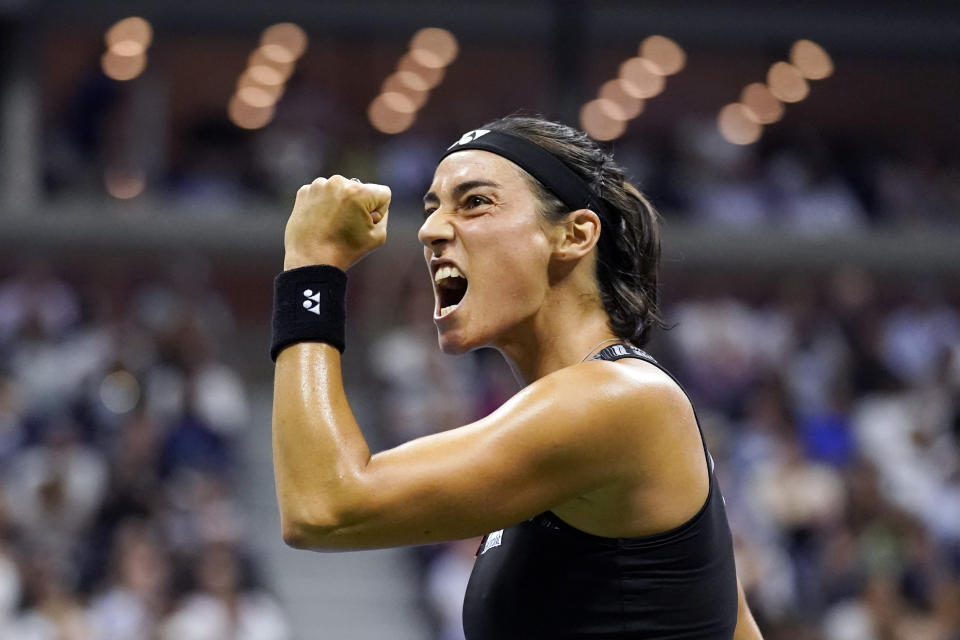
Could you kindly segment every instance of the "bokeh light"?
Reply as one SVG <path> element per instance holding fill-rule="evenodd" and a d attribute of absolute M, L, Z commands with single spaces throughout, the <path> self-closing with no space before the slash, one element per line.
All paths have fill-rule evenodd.
<path fill-rule="evenodd" d="M 134 169 L 126 169 L 108 168 L 104 174 L 104 186 L 108 194 L 113 197 L 120 200 L 127 200 L 132 199 L 138 196 L 145 190 L 146 182 L 146 178 L 143 171 Z"/>
<path fill-rule="evenodd" d="M 627 120 L 635 118 L 642 112 L 644 101 L 630 94 L 626 86 L 626 82 L 618 78 L 607 81 L 601 88 L 599 93 L 599 97 L 616 105 L 622 114 L 622 119 Z"/>
<path fill-rule="evenodd" d="M 308 41 L 305 31 L 294 23 L 277 23 L 267 28 L 262 32 L 258 47 L 249 55 L 247 67 L 238 78 L 236 89 L 227 106 L 228 118 L 238 127 L 249 129 L 262 128 L 271 122 L 275 114 L 276 104 L 285 92 L 285 84 L 293 72 L 296 60 L 304 54 Z"/>
<path fill-rule="evenodd" d="M 413 91 L 422 92 L 428 92 L 431 87 L 423 77 L 411 71 L 398 71 L 388 77 L 388 81 L 396 81 L 401 86 L 406 87 Z"/>
<path fill-rule="evenodd" d="M 271 69 L 280 76 L 282 82 L 286 82 L 292 73 L 294 66 L 294 62 L 282 62 L 270 57 L 266 52 L 263 47 L 259 47 L 250 54 L 248 61 L 247 68 L 252 69 L 262 67 L 267 69 Z"/>
<path fill-rule="evenodd" d="M 293 64 L 296 60 L 296 56 L 288 49 L 282 45 L 272 43 L 259 46 L 259 50 L 269 60 L 282 64 Z"/>
<path fill-rule="evenodd" d="M 105 34 L 105 40 L 108 50 L 101 56 L 101 68 L 106 76 L 118 81 L 129 81 L 139 76 L 146 67 L 147 61 L 146 52 L 152 41 L 152 27 L 146 20 L 140 17 L 135 16 L 123 19 L 112 25 Z"/>
<path fill-rule="evenodd" d="M 418 108 L 414 101 L 404 94 L 399 92 L 391 92 L 383 93 L 377 98 L 385 103 L 388 109 L 401 113 L 412 113 L 416 112 Z"/>
<path fill-rule="evenodd" d="M 113 413 L 118 414 L 127 413 L 135 408 L 140 398 L 140 386 L 136 378 L 126 370 L 119 370 L 111 373 L 104 377 L 99 388 L 99 395 L 103 406 Z"/>
<path fill-rule="evenodd" d="M 397 72 L 406 72 L 414 74 L 420 77 L 428 89 L 433 89 L 444 79 L 445 72 L 443 67 L 429 67 L 422 64 L 409 52 L 401 57 L 397 65 Z"/>
<path fill-rule="evenodd" d="M 264 106 L 255 106 L 248 103 L 241 99 L 240 94 L 238 93 L 233 95 L 228 104 L 228 116 L 235 125 L 241 128 L 253 130 L 261 128 L 267 125 L 273 118 L 275 111 L 275 103 Z"/>
<path fill-rule="evenodd" d="M 396 100 L 389 97 L 391 93 L 378 95 L 371 103 L 368 109 L 368 117 L 372 125 L 380 132 L 390 134 L 400 133 L 408 129 L 414 122 L 416 118 L 416 110 L 400 111 L 394 109 Z"/>
<path fill-rule="evenodd" d="M 791 49 L 790 56 L 791 62 L 801 73 L 806 79 L 817 80 L 829 77 L 834 71 L 833 61 L 827 52 L 817 44 L 809 40 L 804 39 L 796 41 Z"/>
<path fill-rule="evenodd" d="M 397 72 L 387 77 L 381 87 L 381 93 L 398 93 L 402 94 L 412 101 L 416 109 L 420 108 L 426 103 L 429 93 L 426 89 L 426 83 L 418 75 L 408 72 Z"/>
<path fill-rule="evenodd" d="M 448 30 L 434 27 L 420 29 L 413 37 L 410 43 L 410 54 L 422 65 L 429 68 L 441 68 L 449 65 L 457 56 L 459 49 L 456 38 Z"/>
<path fill-rule="evenodd" d="M 727 104 L 720 112 L 718 118 L 718 124 L 719 130 L 724 139 L 734 144 L 743 145 L 750 144 L 758 140 L 762 132 L 762 126 L 750 118 L 746 108 L 741 103 Z"/>
<path fill-rule="evenodd" d="M 747 108 L 747 116 L 759 124 L 770 124 L 779 120 L 784 115 L 784 107 L 781 101 L 776 98 L 765 84 L 757 82 L 746 86 L 741 93 L 740 102 Z"/>
<path fill-rule="evenodd" d="M 648 60 L 654 72 L 664 76 L 673 75 L 684 68 L 686 60 L 686 55 L 683 49 L 674 41 L 662 35 L 652 35 L 645 39 L 641 44 L 639 51 L 640 56 Z"/>
<path fill-rule="evenodd" d="M 254 85 L 248 85 L 238 89 L 236 95 L 239 99 L 250 106 L 259 108 L 272 106 L 276 102 L 277 96 L 262 87 Z"/>
<path fill-rule="evenodd" d="M 770 69 L 767 75 L 767 85 L 773 95 L 778 99 L 784 102 L 791 103 L 798 102 L 806 98 L 809 93 L 809 84 L 797 68 L 786 62 L 776 62 Z"/>
<path fill-rule="evenodd" d="M 637 98 L 646 99 L 656 96 L 664 90 L 665 82 L 663 75 L 659 74 L 651 62 L 641 57 L 633 57 L 622 63 L 619 72 L 619 77 L 627 83 L 623 86 L 631 96 Z"/>
<path fill-rule="evenodd" d="M 368 106 L 368 116 L 372 125 L 379 131 L 390 134 L 400 133 L 410 127 L 416 119 L 416 112 L 425 105 L 429 97 L 429 92 L 441 83 L 445 75 L 445 68 L 458 56 L 459 46 L 455 37 L 449 30 L 435 27 L 425 27 L 416 32 L 410 40 L 409 49 L 398 61 L 395 72 L 386 78 L 381 86 L 381 93 Z"/>
<path fill-rule="evenodd" d="M 283 94 L 285 89 L 284 84 L 265 84 L 261 82 L 255 70 L 263 67 L 253 67 L 245 70 L 238 80 L 236 90 L 238 94 L 248 87 L 254 87 L 262 91 L 269 93 L 273 102 L 277 102 Z"/>
<path fill-rule="evenodd" d="M 140 45 L 143 51 L 149 47 L 152 41 L 152 28 L 149 22 L 141 17 L 134 16 L 123 19 L 114 24 L 107 32 L 105 38 L 106 44 L 108 49 L 112 48 L 122 42 L 127 41 L 131 41 Z"/>
<path fill-rule="evenodd" d="M 294 23 L 285 22 L 272 25 L 263 31 L 260 41 L 261 47 L 266 47 L 271 56 L 283 57 L 279 49 L 286 50 L 290 63 L 301 57 L 307 48 L 308 38 L 304 30 Z"/>
<path fill-rule="evenodd" d="M 256 65 L 247 68 L 240 78 L 246 77 L 250 78 L 252 82 L 265 87 L 279 87 L 283 85 L 285 81 L 283 74 L 273 67 L 265 65 Z"/>
<path fill-rule="evenodd" d="M 580 114 L 580 123 L 585 132 L 594 139 L 600 141 L 607 141 L 619 138 L 625 131 L 627 121 L 610 116 L 610 109 L 611 101 L 603 99 L 596 99 L 585 104 L 582 108 Z"/>
<path fill-rule="evenodd" d="M 140 42 L 132 40 L 122 40 L 110 45 L 109 50 L 118 56 L 123 57 L 129 57 L 138 56 L 144 54 L 147 48 Z"/>
<path fill-rule="evenodd" d="M 144 53 L 138 55 L 128 56 L 119 55 L 111 49 L 104 53 L 101 59 L 101 67 L 105 75 L 117 81 L 128 81 L 137 77 L 143 72 L 146 67 L 147 59 Z"/>

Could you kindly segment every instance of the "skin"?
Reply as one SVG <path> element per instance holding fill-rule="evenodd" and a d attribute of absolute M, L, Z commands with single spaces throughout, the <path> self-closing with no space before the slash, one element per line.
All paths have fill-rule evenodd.
<path fill-rule="evenodd" d="M 601 223 L 593 211 L 575 210 L 560 224 L 548 224 L 538 213 L 536 199 L 519 167 L 498 156 L 478 149 L 453 153 L 441 162 L 425 200 L 426 217 L 419 234 L 428 266 L 437 261 L 455 264 L 468 278 L 467 294 L 453 314 L 435 318 L 442 351 L 460 353 L 489 345 L 503 354 L 525 387 L 498 410 L 474 423 L 418 439 L 371 457 L 344 393 L 339 351 L 323 343 L 298 343 L 280 352 L 275 369 L 273 440 L 276 481 L 285 542 L 295 547 L 334 550 L 430 543 L 482 535 L 550 510 L 573 526 L 595 535 L 611 537 L 645 536 L 681 525 L 703 507 L 709 484 L 702 444 L 690 403 L 680 389 L 659 369 L 641 360 L 584 361 L 601 341 L 615 337 L 608 326 L 594 274 L 595 250 Z M 386 187 L 361 184 L 336 176 L 301 187 L 285 233 L 285 269 L 312 264 L 332 264 L 345 270 L 385 241 L 390 193 Z M 760 638 L 741 592 L 736 640 Z"/>

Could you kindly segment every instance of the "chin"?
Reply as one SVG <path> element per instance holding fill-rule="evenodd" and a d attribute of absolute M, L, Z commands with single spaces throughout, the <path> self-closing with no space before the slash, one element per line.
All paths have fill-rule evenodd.
<path fill-rule="evenodd" d="M 438 341 L 441 352 L 447 355 L 462 355 L 478 347 L 476 345 L 472 345 L 465 341 L 457 338 L 457 336 L 442 332 L 438 332 Z"/>
<path fill-rule="evenodd" d="M 474 325 L 472 331 L 468 330 L 464 322 L 456 321 L 445 326 L 438 326 L 438 343 L 441 351 L 448 355 L 460 355 L 488 346 L 491 342 L 491 336 L 488 331 L 478 330 L 484 328 Z"/>

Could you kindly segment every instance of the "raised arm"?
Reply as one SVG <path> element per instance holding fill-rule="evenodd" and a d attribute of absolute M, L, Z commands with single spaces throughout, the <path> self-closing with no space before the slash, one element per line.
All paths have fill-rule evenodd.
<path fill-rule="evenodd" d="M 600 407 L 630 401 L 621 370 L 606 363 L 590 362 L 556 372 L 527 387 L 491 415 L 472 424 L 424 437 L 371 457 L 344 394 L 337 350 L 325 344 L 303 343 L 284 350 L 276 364 L 273 433 L 276 480 L 285 540 L 296 547 L 335 549 L 366 548 L 435 542 L 478 535 L 513 524 L 586 492 L 615 483 L 635 473 L 635 453 L 640 437 L 636 424 L 617 417 L 615 411 Z M 589 384 L 608 390 L 594 401 L 585 400 L 584 387 Z M 650 393 L 650 413 L 663 402 Z"/>
<path fill-rule="evenodd" d="M 683 400 L 671 387 L 652 385 L 641 393 L 624 368 L 592 361 L 555 372 L 529 386 L 491 415 L 470 425 L 422 438 L 371 457 L 344 393 L 338 349 L 322 342 L 299 342 L 282 350 L 276 362 L 273 419 L 274 466 L 285 541 L 295 546 L 315 548 L 361 548 L 426 543 L 481 534 L 510 525 L 591 490 L 624 480 L 637 472 L 636 456 L 643 436 L 637 422 L 663 423 Z M 301 188 L 286 232 L 287 268 L 323 263 L 346 269 L 384 241 L 389 190 L 336 177 Z"/>

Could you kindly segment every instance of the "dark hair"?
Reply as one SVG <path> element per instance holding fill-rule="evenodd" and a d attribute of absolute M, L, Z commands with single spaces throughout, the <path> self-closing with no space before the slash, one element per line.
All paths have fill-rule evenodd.
<path fill-rule="evenodd" d="M 617 336 L 641 347 L 649 340 L 651 328 L 665 326 L 659 315 L 658 269 L 660 253 L 659 216 L 647 199 L 628 181 L 624 170 L 586 134 L 566 125 L 535 117 L 509 116 L 483 125 L 483 129 L 501 130 L 522 137 L 554 154 L 583 179 L 595 194 L 602 199 L 614 220 L 602 219 L 601 235 L 597 247 L 596 275 L 603 305 L 609 317 L 609 326 Z M 571 210 L 536 179 L 525 173 L 541 204 L 541 213 L 548 221 L 556 223 L 564 218 Z"/>

